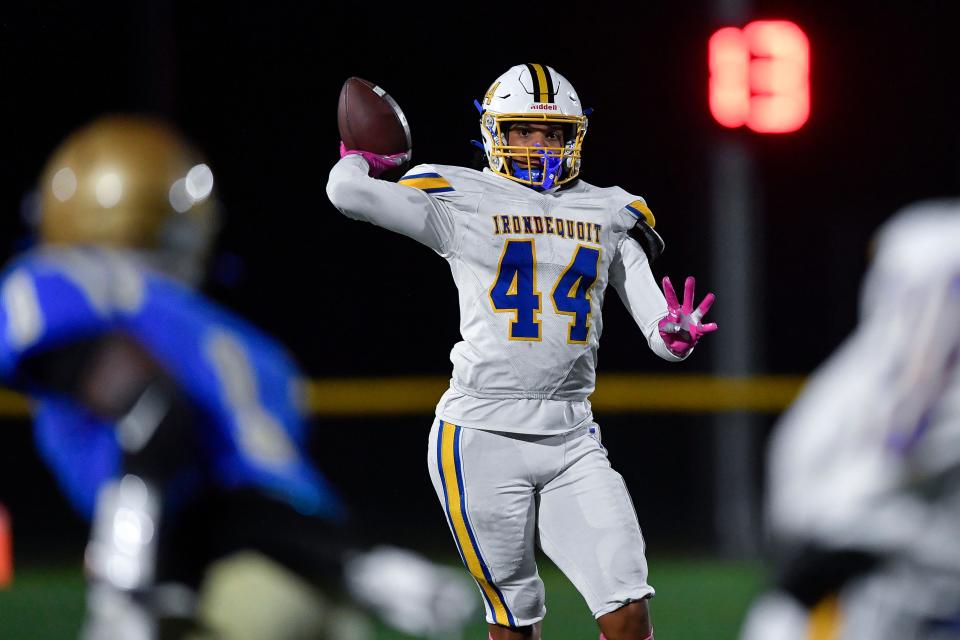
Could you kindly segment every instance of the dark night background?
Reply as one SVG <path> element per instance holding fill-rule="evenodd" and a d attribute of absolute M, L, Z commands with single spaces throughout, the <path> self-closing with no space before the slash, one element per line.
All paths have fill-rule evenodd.
<path fill-rule="evenodd" d="M 898 208 L 919 198 L 955 194 L 960 188 L 960 57 L 956 28 L 960 10 L 953 1 L 753 1 L 752 17 L 793 19 L 807 32 L 812 48 L 812 115 L 801 131 L 775 137 L 720 129 L 707 110 L 706 40 L 718 26 L 710 2 L 634 2 L 614 10 L 592 2 L 573 11 L 548 4 L 523 9 L 502 5 L 398 5 L 390 12 L 362 3 L 132 3 L 128 6 L 55 5 L 0 9 L 0 106 L 3 147 L 0 198 L 0 250 L 6 258 L 21 247 L 29 231 L 18 213 L 49 152 L 72 129 L 105 112 L 129 110 L 167 115 L 207 153 L 227 215 L 211 295 L 285 341 L 311 377 L 449 373 L 448 349 L 458 340 L 456 294 L 445 261 L 410 240 L 345 218 L 331 207 L 324 192 L 327 173 L 338 157 L 335 112 L 340 86 L 349 75 L 367 78 L 384 87 L 402 106 L 412 125 L 415 163 L 467 164 L 477 132 L 476 98 L 510 65 L 532 61 L 547 63 L 569 78 L 592 113 L 582 177 L 600 187 L 616 184 L 647 198 L 668 247 L 654 275 L 697 275 L 701 294 L 713 289 L 722 306 L 725 288 L 710 279 L 709 152 L 725 136 L 744 140 L 756 157 L 759 210 L 757 317 L 745 317 L 762 354 L 758 373 L 807 374 L 837 346 L 855 321 L 858 288 L 872 231 Z M 628 480 L 651 549 L 712 551 L 712 493 L 709 415 L 604 415 L 597 413 L 613 463 Z M 402 541 L 447 545 L 447 533 L 424 467 L 430 414 L 411 418 L 316 420 L 313 452 L 365 519 Z M 80 549 L 84 527 L 69 511 L 33 452 L 27 422 L 11 419 L 0 424 L 0 499 L 13 512 L 18 549 L 43 553 L 54 547 Z M 599 370 L 650 373 L 709 372 L 714 363 L 711 341 L 723 340 L 723 328 L 682 365 L 668 365 L 652 355 L 622 305 L 611 295 L 606 314 Z"/>

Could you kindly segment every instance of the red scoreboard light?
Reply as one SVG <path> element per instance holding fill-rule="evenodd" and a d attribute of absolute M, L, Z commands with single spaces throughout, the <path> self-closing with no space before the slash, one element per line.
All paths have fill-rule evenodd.
<path fill-rule="evenodd" d="M 712 115 L 723 126 L 734 128 L 744 126 L 761 133 L 785 133 L 798 130 L 807 121 L 810 111 L 810 59 L 809 42 L 804 32 L 791 21 L 753 21 L 742 29 L 730 27 L 720 29 L 710 38 L 708 50 L 710 75 L 709 86 L 709 102 Z"/>

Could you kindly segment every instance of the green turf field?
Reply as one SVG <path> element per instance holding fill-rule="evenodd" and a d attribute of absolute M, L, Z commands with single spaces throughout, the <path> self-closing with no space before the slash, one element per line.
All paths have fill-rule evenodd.
<path fill-rule="evenodd" d="M 715 640 L 719 638 L 735 638 L 740 619 L 750 598 L 758 591 L 762 583 L 762 572 L 758 565 L 715 560 L 682 558 L 652 558 L 650 563 L 652 583 L 659 593 L 651 603 L 658 640 Z M 13 640 L 25 639 L 36 640 L 75 638 L 83 608 L 82 578 L 77 568 L 20 569 L 12 587 L 0 592 L 0 637 Z M 544 622 L 544 640 L 596 640 L 596 626 L 579 595 L 552 564 L 543 562 L 540 568 L 546 585 L 548 614 Z M 479 619 L 465 634 L 467 640 L 481 640 L 486 638 L 485 624 Z M 407 637 L 384 629 L 377 636 L 378 640 L 406 640 Z"/>

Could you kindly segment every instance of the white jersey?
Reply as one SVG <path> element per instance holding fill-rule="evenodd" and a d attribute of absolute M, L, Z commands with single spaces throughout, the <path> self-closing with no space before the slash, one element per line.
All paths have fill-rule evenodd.
<path fill-rule="evenodd" d="M 906 552 L 918 559 L 937 553 L 936 565 L 948 564 L 960 573 L 960 512 L 957 504 L 960 491 L 956 474 L 960 467 L 960 203 L 939 203 L 914 206 L 886 225 L 879 237 L 876 257 L 863 287 L 862 318 L 855 332 L 818 372 L 779 424 L 771 443 L 769 509 L 772 528 L 779 537 L 814 540 L 829 547 L 853 547 L 880 552 Z M 937 484 L 940 498 L 931 500 L 923 485 Z M 934 515 L 939 506 L 949 505 L 948 514 Z"/>
<path fill-rule="evenodd" d="M 877 252 L 862 290 L 862 318 L 850 338 L 816 373 L 774 431 L 768 461 L 769 486 L 767 512 L 772 538 L 785 545 L 868 552 L 881 560 L 873 570 L 842 586 L 829 637 L 840 640 L 953 638 L 954 634 L 938 635 L 938 620 L 955 624 L 960 617 L 960 325 L 960 201 L 938 201 L 912 206 L 885 225 L 877 241 Z M 752 607 L 741 635 L 742 640 L 813 638 L 813 615 L 782 594 L 770 593 Z"/>
<path fill-rule="evenodd" d="M 436 413 L 443 420 L 466 427 L 524 433 L 549 433 L 572 430 L 592 417 L 588 398 L 594 389 L 599 340 L 602 329 L 601 309 L 608 283 L 615 286 L 655 353 L 668 360 L 680 360 L 665 347 L 656 325 L 668 310 L 641 246 L 626 234 L 642 216 L 653 219 L 643 199 L 617 187 L 599 188 L 580 181 L 569 188 L 542 193 L 489 172 L 451 166 L 418 165 L 395 184 L 367 177 L 367 163 L 359 156 L 347 156 L 332 169 L 327 189 L 332 203 L 348 217 L 362 219 L 417 239 L 448 260 L 459 293 L 461 341 L 452 349 L 453 375 L 449 391 L 442 397 Z"/>

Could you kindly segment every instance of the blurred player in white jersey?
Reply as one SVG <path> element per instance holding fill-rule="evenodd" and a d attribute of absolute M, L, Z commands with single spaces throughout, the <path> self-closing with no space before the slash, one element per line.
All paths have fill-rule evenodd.
<path fill-rule="evenodd" d="M 741 640 L 942 640 L 960 638 L 960 341 L 960 201 L 930 201 L 911 206 L 887 223 L 878 236 L 875 256 L 862 288 L 861 319 L 851 336 L 817 372 L 775 429 L 768 457 L 768 522 L 779 565 L 776 586 L 756 601 L 747 615 Z"/>
<path fill-rule="evenodd" d="M 588 398 L 594 389 L 602 303 L 608 283 L 615 287 L 656 354 L 669 361 L 684 360 L 702 334 L 717 328 L 699 322 L 714 298 L 711 294 L 694 310 L 692 277 L 686 283 L 682 305 L 665 279 L 666 300 L 654 281 L 649 264 L 663 248 L 646 201 L 617 187 L 599 188 L 580 180 L 581 150 L 588 123 L 573 85 L 553 69 L 536 63 L 513 66 L 492 84 L 478 107 L 487 167 L 482 172 L 457 166 L 418 165 L 395 184 L 374 178 L 406 159 L 341 148 L 341 159 L 331 171 L 326 193 L 341 213 L 413 237 L 448 260 L 459 292 L 461 340 L 451 353 L 454 370 L 449 390 L 441 397 L 429 441 L 428 467 L 461 557 L 480 588 L 492 639 L 540 638 L 540 623 L 546 612 L 543 587 L 535 562 L 536 542 L 582 593 L 607 640 L 641 640 L 653 638 L 647 600 L 655 591 L 648 585 L 644 543 L 631 500 L 621 476 L 611 469 Z"/>

